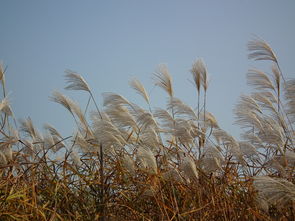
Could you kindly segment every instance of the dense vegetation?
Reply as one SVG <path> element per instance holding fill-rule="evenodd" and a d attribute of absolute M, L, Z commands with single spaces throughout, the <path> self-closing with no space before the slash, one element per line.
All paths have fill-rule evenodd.
<path fill-rule="evenodd" d="M 70 98 L 58 92 L 53 93 L 51 99 L 60 104 L 72 115 L 77 127 L 72 136 L 64 137 L 51 125 L 45 124 L 46 133 L 42 134 L 35 128 L 30 118 L 16 122 L 6 94 L 4 66 L 0 70 L 3 92 L 3 98 L 0 104 L 1 117 L 0 170 L 0 220 L 274 220 L 295 220 L 295 177 L 294 173 L 295 161 L 294 143 L 295 101 L 295 79 L 288 80 L 284 78 L 275 54 L 268 44 L 260 39 L 254 39 L 248 43 L 249 59 L 270 61 L 271 74 L 257 69 L 248 70 L 248 83 L 253 86 L 253 94 L 241 96 L 240 100 L 235 109 L 236 122 L 244 131 L 240 142 L 220 128 L 215 118 L 206 108 L 206 95 L 208 88 L 208 79 L 206 66 L 202 60 L 198 60 L 193 63 L 191 72 L 196 89 L 196 109 L 188 106 L 175 96 L 170 75 L 166 66 L 160 65 L 154 75 L 155 84 L 167 92 L 168 100 L 166 109 L 151 109 L 149 96 L 144 87 L 137 79 L 131 80 L 130 85 L 147 103 L 147 110 L 114 93 L 103 93 L 103 108 L 98 107 L 89 85 L 79 74 L 70 71 L 66 72 L 67 89 L 83 91 L 89 94 L 88 105 L 82 109 Z M 96 109 L 88 110 L 91 102 Z"/>

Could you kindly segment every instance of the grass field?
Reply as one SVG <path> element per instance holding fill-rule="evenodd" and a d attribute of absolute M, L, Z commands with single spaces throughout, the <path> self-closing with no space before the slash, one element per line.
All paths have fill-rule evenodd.
<path fill-rule="evenodd" d="M 242 127 L 241 142 L 219 127 L 217 120 L 206 108 L 206 94 L 209 86 L 206 66 L 203 60 L 194 61 L 191 69 L 192 79 L 195 85 L 196 108 L 187 105 L 174 95 L 172 80 L 167 67 L 161 64 L 154 74 L 155 84 L 167 93 L 168 101 L 165 108 L 151 109 L 150 98 L 143 85 L 134 78 L 129 85 L 145 100 L 149 108 L 145 109 L 116 93 L 104 93 L 103 98 L 103 107 L 98 107 L 90 87 L 81 75 L 66 70 L 66 89 L 83 91 L 89 94 L 88 106 L 82 108 L 70 98 L 55 90 L 51 96 L 51 100 L 60 104 L 72 115 L 77 127 L 71 136 L 63 136 L 52 125 L 44 124 L 46 133 L 42 134 L 36 129 L 30 117 L 17 123 L 6 94 L 4 64 L 0 70 L 3 97 L 0 106 L 0 130 L 1 134 L 0 153 L 0 220 L 295 220 L 295 154 L 294 150 L 295 134 L 295 79 L 285 79 L 273 50 L 266 42 L 260 39 L 254 39 L 248 43 L 249 59 L 268 61 L 272 70 L 270 74 L 258 69 L 250 69 L 247 76 L 248 83 L 253 89 L 251 95 L 242 95 L 234 110 L 237 124 Z M 94 106 L 95 110 L 89 110 L 90 103 Z"/>

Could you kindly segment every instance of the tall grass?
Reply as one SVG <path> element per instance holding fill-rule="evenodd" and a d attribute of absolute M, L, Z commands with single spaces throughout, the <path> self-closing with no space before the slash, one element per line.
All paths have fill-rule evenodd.
<path fill-rule="evenodd" d="M 165 108 L 151 109 L 152 100 L 142 84 L 135 78 L 129 84 L 147 103 L 148 109 L 139 106 L 118 94 L 112 93 L 103 93 L 103 107 L 98 107 L 93 95 L 91 88 L 81 75 L 71 71 L 66 71 L 66 89 L 83 91 L 89 94 L 88 106 L 82 108 L 73 100 L 59 92 L 53 92 L 51 100 L 60 104 L 72 115 L 77 127 L 71 136 L 64 137 L 53 126 L 45 124 L 45 133 L 40 133 L 29 118 L 16 123 L 5 89 L 5 67 L 1 66 L 0 75 L 3 91 L 3 96 L 0 106 L 1 115 L 0 172 L 0 220 L 274 220 L 294 220 L 295 182 L 294 170 L 295 164 L 294 142 L 295 102 L 295 80 L 286 80 L 282 73 L 275 53 L 267 43 L 260 39 L 253 39 L 248 45 L 250 53 L 248 58 L 256 60 L 266 60 L 270 62 L 272 74 L 256 69 L 248 70 L 248 82 L 254 89 L 251 95 L 242 95 L 235 109 L 236 122 L 243 129 L 242 140 L 237 140 L 219 126 L 213 114 L 206 109 L 206 94 L 208 87 L 207 68 L 202 60 L 198 60 L 193 63 L 191 71 L 197 94 L 196 109 L 192 108 L 175 96 L 173 89 L 173 81 L 166 66 L 159 66 L 155 73 L 155 84 L 164 90 L 169 98 Z M 88 110 L 91 103 L 95 105 L 95 110 Z"/>

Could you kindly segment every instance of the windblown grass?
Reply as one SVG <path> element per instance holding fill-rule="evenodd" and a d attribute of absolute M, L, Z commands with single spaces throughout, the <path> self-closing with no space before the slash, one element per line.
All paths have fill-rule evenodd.
<path fill-rule="evenodd" d="M 49 124 L 44 125 L 46 133 L 42 134 L 37 129 L 30 118 L 23 120 L 17 125 L 5 90 L 5 68 L 0 66 L 0 78 L 3 89 L 3 96 L 0 106 L 1 115 L 0 172 L 0 220 L 274 220 L 294 220 L 295 182 L 294 170 L 295 166 L 294 140 L 295 98 L 295 80 L 286 81 L 282 73 L 275 53 L 267 43 L 260 39 L 254 39 L 248 44 L 250 53 L 248 58 L 256 60 L 267 60 L 272 64 L 272 74 L 253 68 L 248 74 L 248 83 L 255 88 L 251 95 L 242 95 L 235 109 L 236 123 L 243 128 L 242 140 L 238 140 L 220 128 L 213 114 L 206 109 L 206 93 L 208 89 L 208 79 L 207 68 L 201 59 L 193 63 L 191 71 L 197 91 L 196 110 L 175 97 L 173 83 L 167 67 L 161 64 L 155 73 L 155 84 L 163 89 L 169 98 L 166 108 L 151 109 L 152 100 L 143 85 L 136 78 L 130 82 L 130 86 L 147 102 L 149 108 L 145 109 L 115 93 L 103 93 L 103 107 L 98 108 L 90 87 L 82 76 L 72 71 L 66 71 L 66 89 L 83 91 L 89 94 L 89 101 L 86 107 L 82 108 L 70 98 L 58 92 L 53 92 L 51 100 L 62 105 L 73 117 L 77 127 L 71 136 L 65 137 Z M 91 101 L 96 106 L 94 111 L 88 110 Z"/>

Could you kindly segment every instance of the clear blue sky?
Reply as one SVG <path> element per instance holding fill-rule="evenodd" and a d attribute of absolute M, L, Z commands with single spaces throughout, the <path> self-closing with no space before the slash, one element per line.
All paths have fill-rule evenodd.
<path fill-rule="evenodd" d="M 151 91 L 151 99 L 153 106 L 163 105 L 166 101 L 166 95 L 158 88 L 153 88 L 152 74 L 159 63 L 167 63 L 173 78 L 176 96 L 193 106 L 197 105 L 195 89 L 189 81 L 191 64 L 197 58 L 203 58 L 207 65 L 211 80 L 208 95 L 208 107 L 224 129 L 237 136 L 238 132 L 237 127 L 232 125 L 234 121 L 232 110 L 240 94 L 249 92 L 246 82 L 245 74 L 250 67 L 266 67 L 261 63 L 247 60 L 246 44 L 254 35 L 258 35 L 270 43 L 277 54 L 283 71 L 286 77 L 295 77 L 295 12 L 295 1 L 260 0 L 246 1 L 229 0 L 219 1 L 142 0 L 92 1 L 57 0 L 53 1 L 28 0 L 24 1 L 2 0 L 0 12 L 0 59 L 8 66 L 7 75 L 7 85 L 14 111 L 17 119 L 30 116 L 38 127 L 47 122 L 53 125 L 66 136 L 70 134 L 74 125 L 70 115 L 64 108 L 52 102 L 48 98 L 54 89 L 58 89 L 85 105 L 87 97 L 85 93 L 64 91 L 64 69 L 70 69 L 82 74 L 92 88 L 98 102 L 102 101 L 101 93 L 111 91 L 122 94 L 131 101 L 140 104 L 145 104 L 142 100 L 128 85 L 128 81 L 135 76 L 144 83 L 148 91 Z"/>

